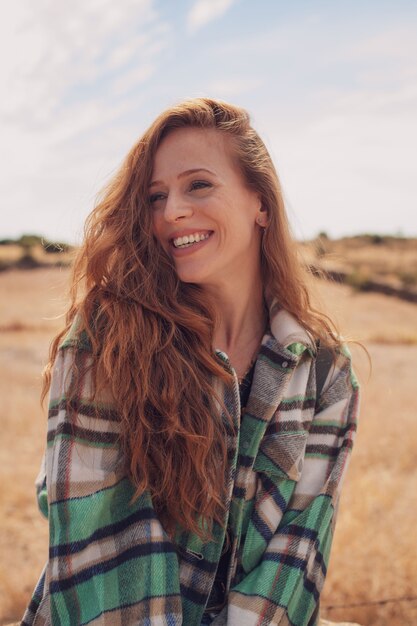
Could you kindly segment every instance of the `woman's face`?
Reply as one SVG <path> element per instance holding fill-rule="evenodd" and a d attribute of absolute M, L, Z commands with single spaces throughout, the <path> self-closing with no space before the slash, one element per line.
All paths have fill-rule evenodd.
<path fill-rule="evenodd" d="M 261 201 L 257 193 L 248 189 L 238 167 L 232 159 L 228 138 L 218 131 L 209 129 L 184 128 L 172 131 L 161 143 L 156 152 L 149 191 L 149 196 L 152 209 L 154 235 L 166 252 L 172 257 L 180 280 L 203 285 L 236 285 L 248 271 L 252 275 L 254 268 L 259 268 L 261 231 L 255 220 L 260 215 Z"/>

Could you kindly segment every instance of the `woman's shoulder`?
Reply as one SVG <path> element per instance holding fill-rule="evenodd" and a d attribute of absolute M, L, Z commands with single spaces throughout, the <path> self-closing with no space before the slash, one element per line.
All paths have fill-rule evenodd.
<path fill-rule="evenodd" d="M 58 349 L 61 351 L 72 349 L 79 351 L 92 352 L 93 348 L 91 340 L 87 331 L 86 325 L 80 313 L 78 311 L 75 315 L 70 327 L 61 339 Z"/>
<path fill-rule="evenodd" d="M 309 331 L 288 311 L 273 304 L 270 310 L 270 329 L 271 333 L 279 344 L 291 352 L 299 356 L 306 351 L 313 359 L 317 361 L 317 366 L 321 367 L 329 363 L 333 363 L 339 367 L 343 367 L 351 364 L 352 358 L 348 343 L 342 336 L 332 333 L 321 339 L 315 336 Z"/>

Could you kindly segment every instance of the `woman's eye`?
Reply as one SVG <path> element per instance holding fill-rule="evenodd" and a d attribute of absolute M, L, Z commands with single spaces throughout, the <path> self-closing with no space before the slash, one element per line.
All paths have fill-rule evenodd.
<path fill-rule="evenodd" d="M 165 195 L 161 193 L 153 193 L 149 198 L 150 205 L 151 204 L 153 204 L 159 201 L 161 201 L 165 199 Z"/>
<path fill-rule="evenodd" d="M 213 186 L 210 183 L 206 181 L 193 181 L 190 186 L 191 190 L 196 190 L 205 188 Z"/>

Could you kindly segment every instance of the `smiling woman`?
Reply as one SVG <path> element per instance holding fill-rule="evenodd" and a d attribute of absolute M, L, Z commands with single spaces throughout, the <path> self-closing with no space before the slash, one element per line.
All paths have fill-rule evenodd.
<path fill-rule="evenodd" d="M 177 275 L 181 280 L 198 284 L 207 289 L 229 289 L 243 273 L 249 286 L 260 274 L 260 245 L 262 232 L 256 223 L 266 226 L 267 218 L 259 194 L 247 186 L 238 165 L 232 159 L 233 149 L 230 138 L 214 129 L 202 129 L 190 127 L 172 131 L 161 143 L 156 152 L 152 176 L 150 201 L 153 209 L 153 232 L 160 244 L 173 258 Z"/>
<path fill-rule="evenodd" d="M 47 453 L 37 484 L 40 509 L 49 517 L 50 555 L 22 624 L 163 624 L 195 626 L 202 624 L 309 626 L 318 623 L 319 598 L 327 568 L 341 483 L 345 474 L 356 427 L 358 387 L 347 351 L 327 318 L 314 309 L 289 231 L 278 178 L 264 143 L 250 125 L 248 114 L 238 107 L 212 99 L 194 99 L 163 112 L 133 148 L 86 223 L 85 241 L 74 266 L 71 303 L 64 330 L 54 339 L 43 392 L 50 392 Z"/>

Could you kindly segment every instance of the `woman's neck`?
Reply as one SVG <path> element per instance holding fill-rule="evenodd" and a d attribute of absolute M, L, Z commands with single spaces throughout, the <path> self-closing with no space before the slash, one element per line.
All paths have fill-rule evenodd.
<path fill-rule="evenodd" d="M 213 347 L 224 351 L 231 360 L 232 364 L 240 375 L 242 369 L 246 369 L 258 347 L 264 333 L 267 321 L 267 312 L 265 308 L 262 282 L 259 276 L 249 284 L 244 285 L 241 281 L 232 284 L 207 288 L 207 292 L 214 306 L 216 315 L 216 322 L 213 340 Z"/>

